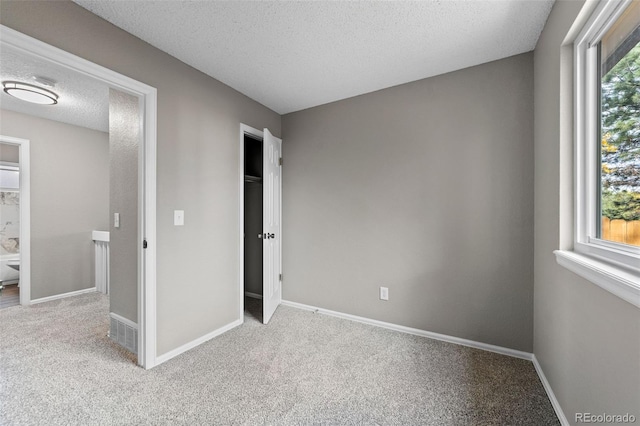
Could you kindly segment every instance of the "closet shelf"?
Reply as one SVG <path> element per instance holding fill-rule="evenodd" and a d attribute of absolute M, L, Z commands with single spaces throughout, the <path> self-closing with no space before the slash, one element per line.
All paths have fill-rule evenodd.
<path fill-rule="evenodd" d="M 257 176 L 245 175 L 244 177 L 244 181 L 247 182 L 256 183 L 260 183 L 262 182 L 262 178 Z"/>

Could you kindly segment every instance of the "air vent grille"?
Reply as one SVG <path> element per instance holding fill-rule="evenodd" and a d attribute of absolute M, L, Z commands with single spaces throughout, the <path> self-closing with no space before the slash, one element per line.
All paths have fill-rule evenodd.
<path fill-rule="evenodd" d="M 117 343 L 133 353 L 137 355 L 137 328 L 124 322 L 123 320 L 114 317 L 114 314 L 111 314 L 110 323 L 110 338 Z"/>

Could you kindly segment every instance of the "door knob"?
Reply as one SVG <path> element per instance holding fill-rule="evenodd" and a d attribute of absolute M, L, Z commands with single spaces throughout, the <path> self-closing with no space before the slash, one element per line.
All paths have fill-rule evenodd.
<path fill-rule="evenodd" d="M 275 238 L 275 234 L 273 233 L 266 233 L 265 236 L 266 240 L 267 239 Z"/>

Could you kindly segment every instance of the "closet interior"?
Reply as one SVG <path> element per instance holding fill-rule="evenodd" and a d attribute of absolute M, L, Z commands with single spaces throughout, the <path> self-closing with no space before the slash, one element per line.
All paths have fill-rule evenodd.
<path fill-rule="evenodd" d="M 245 133 L 244 138 L 244 259 L 244 288 L 245 296 L 260 299 L 263 294 L 263 242 L 261 238 L 263 223 L 263 186 L 262 182 L 263 170 L 263 141 Z M 260 311 L 263 305 L 260 304 Z"/>

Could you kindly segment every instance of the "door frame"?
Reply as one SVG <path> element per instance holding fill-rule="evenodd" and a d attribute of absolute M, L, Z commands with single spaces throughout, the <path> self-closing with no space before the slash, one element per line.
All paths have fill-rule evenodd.
<path fill-rule="evenodd" d="M 264 132 L 249 126 L 241 123 L 240 126 L 239 161 L 239 253 L 239 278 L 238 282 L 239 302 L 238 318 L 241 324 L 244 322 L 244 268 L 245 264 L 244 251 L 245 230 L 244 223 L 244 198 L 245 194 L 244 187 L 245 158 L 244 141 L 245 134 L 264 140 Z"/>
<path fill-rule="evenodd" d="M 59 66 L 81 73 L 107 84 L 111 87 L 138 97 L 139 101 L 141 134 L 143 139 L 139 145 L 139 158 L 138 195 L 139 199 L 138 220 L 138 340 L 138 364 L 147 370 L 156 365 L 156 181 L 157 121 L 157 90 L 153 87 L 60 49 L 0 24 L 0 45 L 8 46 L 26 53 L 54 63 Z M 147 241 L 147 249 L 142 248 L 143 239 Z"/>
<path fill-rule="evenodd" d="M 20 223 L 19 237 L 20 251 L 20 275 L 19 279 L 20 287 L 19 297 L 20 305 L 29 305 L 31 300 L 30 293 L 31 288 L 30 245 L 31 240 L 30 233 L 31 228 L 30 221 L 30 141 L 26 139 L 0 135 L 0 143 L 8 145 L 17 146 L 19 150 L 18 164 L 19 168 L 19 185 L 20 209 L 19 213 Z"/>

